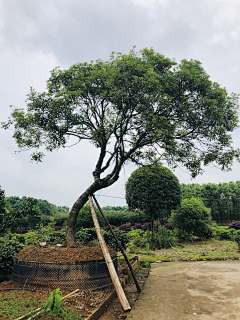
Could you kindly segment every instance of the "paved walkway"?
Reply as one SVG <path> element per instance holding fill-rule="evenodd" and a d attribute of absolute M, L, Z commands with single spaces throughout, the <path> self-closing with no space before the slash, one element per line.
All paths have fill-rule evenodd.
<path fill-rule="evenodd" d="M 192 319 L 211 320 L 240 319 L 240 261 L 203 261 L 199 262 L 178 262 L 156 263 L 152 264 L 152 268 L 150 274 L 140 295 L 129 315 L 126 320 L 188 320 Z"/>

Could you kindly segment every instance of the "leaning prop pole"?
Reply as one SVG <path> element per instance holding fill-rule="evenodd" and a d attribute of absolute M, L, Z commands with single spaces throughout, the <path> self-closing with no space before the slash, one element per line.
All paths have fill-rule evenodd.
<path fill-rule="evenodd" d="M 110 230 L 121 251 L 129 268 L 133 278 L 138 291 L 139 292 L 141 292 L 141 290 L 138 282 L 136 278 L 135 274 L 129 261 L 126 254 L 124 249 L 119 241 L 112 228 L 103 212 L 97 200 L 96 199 L 95 195 L 93 195 L 93 198 L 97 206 Z"/>
<path fill-rule="evenodd" d="M 97 217 L 91 196 L 88 196 L 92 217 L 96 231 L 102 251 L 109 271 L 110 275 L 116 291 L 119 300 L 121 304 L 124 311 L 128 311 L 132 309 L 131 308 L 126 297 L 118 277 L 110 255 L 101 231 Z"/>

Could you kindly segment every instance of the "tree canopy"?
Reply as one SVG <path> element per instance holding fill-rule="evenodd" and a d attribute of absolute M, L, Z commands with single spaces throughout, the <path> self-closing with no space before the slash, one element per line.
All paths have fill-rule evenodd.
<path fill-rule="evenodd" d="M 181 202 L 181 196 L 180 185 L 178 180 L 176 176 L 167 168 L 160 165 L 149 165 L 137 169 L 132 173 L 128 180 L 126 184 L 126 200 L 128 205 L 130 209 L 138 209 L 142 210 L 151 217 L 151 228 L 154 232 L 154 219 L 166 216 L 168 210 L 175 209 Z"/>
<path fill-rule="evenodd" d="M 69 246 L 74 245 L 74 227 L 79 211 L 87 201 L 89 195 L 100 189 L 110 186 L 118 180 L 121 168 L 126 162 L 131 161 L 141 164 L 147 159 L 155 157 L 165 160 L 172 166 L 179 164 L 183 165 L 195 176 L 202 172 L 202 167 L 212 162 L 218 164 L 221 169 L 228 169 L 234 158 L 239 156 L 239 151 L 232 148 L 232 141 L 230 133 L 237 127 L 238 96 L 229 93 L 217 83 L 212 82 L 199 61 L 193 60 L 183 60 L 178 64 L 151 49 L 144 49 L 137 53 L 133 48 L 129 54 L 113 53 L 108 61 L 100 60 L 75 64 L 66 70 L 54 69 L 47 83 L 47 91 L 39 93 L 32 88 L 27 96 L 27 110 L 14 108 L 8 122 L 3 124 L 4 128 L 13 127 L 14 131 L 13 135 L 20 149 L 34 148 L 32 160 L 41 161 L 43 154 L 41 148 L 45 147 L 48 151 L 68 146 L 74 140 L 68 141 L 72 137 L 78 142 L 85 139 L 93 143 L 99 150 L 99 155 L 93 173 L 94 181 L 78 199 L 73 206 L 68 219 L 66 236 Z"/>

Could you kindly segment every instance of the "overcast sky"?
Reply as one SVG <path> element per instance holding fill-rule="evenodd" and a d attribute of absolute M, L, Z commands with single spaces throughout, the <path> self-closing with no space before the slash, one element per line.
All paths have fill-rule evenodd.
<path fill-rule="evenodd" d="M 0 121 L 6 121 L 10 113 L 9 104 L 24 108 L 26 96 L 31 86 L 38 91 L 44 91 L 50 70 L 56 67 L 67 68 L 75 63 L 93 60 L 100 58 L 108 61 L 111 51 L 128 53 L 134 44 L 139 49 L 150 47 L 170 58 L 174 58 L 177 62 L 184 58 L 200 60 L 211 79 L 226 87 L 229 92 L 240 93 L 240 21 L 240 0 L 234 0 L 38 0 L 0 0 Z M 12 132 L 0 129 L 0 184 L 8 196 L 28 196 L 45 199 L 57 205 L 71 206 L 92 181 L 92 174 L 97 154 L 93 146 L 85 142 L 74 147 L 47 154 L 41 164 L 30 163 L 30 152 L 15 153 L 17 147 L 12 137 Z M 219 183 L 239 180 L 240 165 L 235 163 L 231 172 L 222 172 L 212 166 L 208 167 L 203 175 L 191 180 L 185 169 L 178 169 L 174 172 L 182 183 Z M 101 191 L 101 195 L 124 198 L 124 184 L 135 167 L 131 164 L 124 167 L 119 181 L 109 188 Z M 99 197 L 100 205 L 125 205 L 124 199 Z M 233 133 L 235 147 L 240 145 L 240 128 Z"/>

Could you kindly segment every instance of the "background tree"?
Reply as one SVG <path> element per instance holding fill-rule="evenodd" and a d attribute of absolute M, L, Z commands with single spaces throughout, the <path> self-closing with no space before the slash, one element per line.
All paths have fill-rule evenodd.
<path fill-rule="evenodd" d="M 77 231 L 78 230 L 82 228 L 93 228 L 94 226 L 91 213 L 89 204 L 87 202 L 80 211 L 78 215 L 78 216 L 75 227 Z M 99 221 L 100 227 L 104 227 L 105 226 L 105 222 L 100 212 L 96 207 L 95 210 Z"/>
<path fill-rule="evenodd" d="M 89 195 L 116 182 L 122 167 L 127 161 L 133 161 L 139 164 L 152 157 L 156 156 L 174 166 L 178 164 L 184 165 L 194 177 L 201 172 L 204 165 L 214 162 L 222 169 L 228 169 L 234 158 L 239 156 L 239 152 L 231 146 L 231 133 L 237 126 L 238 118 L 237 114 L 238 98 L 235 94 L 229 95 L 226 90 L 216 83 L 212 82 L 202 67 L 200 62 L 195 60 L 183 60 L 178 64 L 151 49 L 143 49 L 139 53 L 132 49 L 129 54 L 113 53 L 109 61 L 98 60 L 94 62 L 75 64 L 66 70 L 54 69 L 47 83 L 47 92 L 38 93 L 32 88 L 27 97 L 27 110 L 14 108 L 8 122 L 2 125 L 5 129 L 13 125 L 14 132 L 13 136 L 21 149 L 35 148 L 31 160 L 40 161 L 43 155 L 40 147 L 45 147 L 49 152 L 67 145 L 70 137 L 75 138 L 76 142 L 85 139 L 93 143 L 100 152 L 93 173 L 94 181 L 79 197 L 72 207 L 67 221 L 66 234 L 67 246 L 74 246 L 75 224 L 79 211 L 87 201 Z"/>
<path fill-rule="evenodd" d="M 211 223 L 211 210 L 205 207 L 201 199 L 192 197 L 192 198 L 183 200 L 180 207 L 176 210 L 173 210 L 169 221 L 174 227 L 177 235 L 180 239 L 188 239 L 192 236 L 204 237 L 208 232 L 208 228 L 207 224 Z"/>
<path fill-rule="evenodd" d="M 167 168 L 160 165 L 148 165 L 140 168 L 134 171 L 129 178 L 126 184 L 126 200 L 128 205 L 130 209 L 138 209 L 142 210 L 146 213 L 151 217 L 151 230 L 154 231 L 154 219 L 164 217 L 165 217 L 168 210 L 175 209 L 181 202 L 181 196 L 180 185 L 178 180 L 176 176 Z"/>

